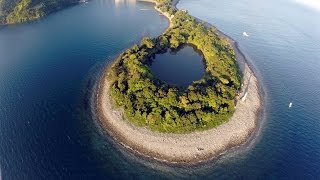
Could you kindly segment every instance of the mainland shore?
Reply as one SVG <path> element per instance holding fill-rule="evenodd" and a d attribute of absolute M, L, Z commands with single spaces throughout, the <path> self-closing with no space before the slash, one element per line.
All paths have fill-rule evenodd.
<path fill-rule="evenodd" d="M 243 76 L 243 85 L 240 97 L 246 98 L 240 98 L 236 105 L 234 114 L 229 121 L 213 129 L 202 131 L 198 131 L 187 134 L 183 134 L 161 133 L 152 131 L 146 127 L 139 127 L 134 125 L 124 118 L 123 109 L 114 107 L 109 93 L 110 87 L 110 83 L 107 78 L 108 74 L 108 68 L 105 69 L 101 78 L 98 84 L 95 102 L 97 117 L 103 129 L 118 142 L 125 147 L 145 156 L 162 161 L 173 163 L 195 163 L 208 160 L 218 156 L 229 149 L 245 143 L 258 127 L 263 102 L 260 93 L 260 87 L 257 78 L 247 63 L 245 57 L 239 49 L 235 41 L 220 32 L 221 35 L 229 39 L 231 45 L 234 49 L 238 63 L 241 69 Z M 174 0 L 173 5 L 175 6 L 179 0 Z M 172 19 L 164 14 L 170 21 Z M 212 26 L 207 23 L 206 26 Z"/>

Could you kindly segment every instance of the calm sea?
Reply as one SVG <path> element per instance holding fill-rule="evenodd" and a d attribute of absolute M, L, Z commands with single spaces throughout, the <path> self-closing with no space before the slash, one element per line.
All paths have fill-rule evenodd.
<path fill-rule="evenodd" d="M 120 52 L 144 36 L 157 36 L 168 26 L 167 20 L 152 9 L 154 5 L 146 3 L 133 3 L 133 1 L 93 0 L 88 3 L 62 10 L 38 21 L 20 25 L 8 26 L 0 30 L 0 174 L 4 180 L 11 179 L 97 179 L 132 178 L 148 179 L 181 178 L 220 178 L 224 179 L 273 178 L 292 178 L 320 179 L 320 22 L 320 12 L 289 0 L 214 0 L 182 0 L 177 7 L 187 9 L 192 14 L 214 24 L 237 41 L 260 77 L 266 93 L 266 109 L 265 118 L 255 141 L 245 148 L 231 152 L 214 161 L 195 167 L 174 167 L 147 160 L 129 153 L 103 134 L 93 119 L 90 99 L 97 76 L 104 65 Z M 247 32 L 250 37 L 243 37 L 242 32 Z M 288 108 L 289 102 L 293 102 L 293 107 Z"/>
<path fill-rule="evenodd" d="M 308 1 L 288 0 L 196 0 L 182 0 L 177 7 L 189 10 L 189 13 L 213 24 L 221 30 L 239 42 L 241 48 L 248 57 L 250 62 L 254 67 L 266 91 L 266 116 L 255 142 L 247 149 L 234 155 L 228 155 L 204 171 L 203 176 L 214 178 L 221 177 L 227 179 L 246 179 L 250 178 L 269 179 L 320 179 L 320 173 L 320 44 L 320 10 L 316 8 L 315 4 L 311 7 L 299 3 Z M 250 37 L 242 36 L 245 31 Z M 288 108 L 290 102 L 294 103 L 292 107 Z"/>

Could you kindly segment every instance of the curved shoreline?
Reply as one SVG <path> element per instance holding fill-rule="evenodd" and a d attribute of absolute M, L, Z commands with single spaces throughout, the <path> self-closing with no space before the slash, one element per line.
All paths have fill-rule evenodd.
<path fill-rule="evenodd" d="M 98 119 L 103 129 L 118 142 L 127 148 L 154 159 L 174 163 L 195 163 L 208 160 L 218 156 L 222 153 L 231 148 L 245 143 L 257 128 L 262 106 L 262 99 L 260 95 L 260 88 L 256 77 L 246 61 L 245 57 L 238 48 L 236 42 L 219 31 L 220 34 L 229 40 L 235 52 L 237 61 L 242 64 L 241 69 L 243 73 L 243 88 L 248 94 L 246 99 L 243 103 L 240 99 L 237 105 L 234 113 L 229 121 L 213 129 L 185 134 L 169 134 L 154 132 L 145 127 L 138 127 L 123 118 L 123 111 L 120 109 L 115 109 L 112 105 L 109 93 L 110 85 L 107 78 L 108 67 L 104 72 L 98 84 L 96 100 L 96 108 Z M 246 93 L 242 92 L 241 98 Z M 208 22 L 206 25 L 211 26 Z M 165 16 L 170 20 L 170 17 Z"/>

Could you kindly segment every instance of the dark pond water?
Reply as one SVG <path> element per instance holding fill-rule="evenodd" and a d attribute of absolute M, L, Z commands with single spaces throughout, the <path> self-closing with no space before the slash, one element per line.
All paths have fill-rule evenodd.
<path fill-rule="evenodd" d="M 200 52 L 194 47 L 190 45 L 185 45 L 175 50 L 169 50 L 165 53 L 161 54 L 156 54 L 152 64 L 151 68 L 156 77 L 166 82 L 167 83 L 183 87 L 187 87 L 189 85 L 194 81 L 201 79 L 204 74 L 204 67 L 203 56 L 201 52 Z"/>

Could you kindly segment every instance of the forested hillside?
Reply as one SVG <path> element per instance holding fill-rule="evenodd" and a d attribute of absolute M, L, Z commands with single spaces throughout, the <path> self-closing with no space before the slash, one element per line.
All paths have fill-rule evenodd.
<path fill-rule="evenodd" d="M 75 4 L 79 2 L 79 0 L 0 0 L 0 23 L 3 24 L 10 24 L 19 23 L 39 18 L 54 11 L 61 9 L 61 8 Z"/>
<path fill-rule="evenodd" d="M 171 17 L 171 27 L 157 38 L 144 38 L 139 45 L 137 44 L 126 50 L 114 61 L 108 73 L 108 77 L 111 84 L 111 96 L 117 105 L 124 108 L 125 116 L 134 123 L 143 126 L 147 126 L 156 131 L 164 132 L 179 133 L 190 132 L 196 130 L 213 128 L 229 120 L 234 111 L 236 94 L 240 89 L 241 79 L 240 72 L 235 58 L 235 54 L 228 41 L 220 36 L 215 28 L 208 28 L 191 16 L 186 11 L 180 10 L 176 10 L 171 4 L 170 0 L 158 0 L 157 8 Z M 191 44 L 198 48 L 203 54 L 205 66 L 205 74 L 200 80 L 195 81 L 186 88 L 171 85 L 164 82 L 154 76 L 150 66 L 155 55 L 165 52 L 169 49 L 175 49 L 186 44 Z"/>

